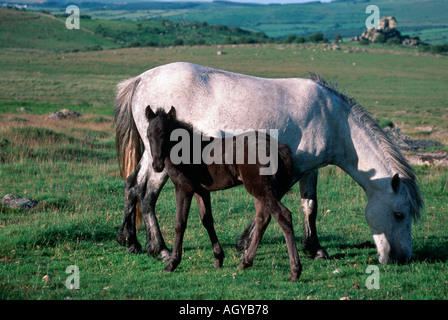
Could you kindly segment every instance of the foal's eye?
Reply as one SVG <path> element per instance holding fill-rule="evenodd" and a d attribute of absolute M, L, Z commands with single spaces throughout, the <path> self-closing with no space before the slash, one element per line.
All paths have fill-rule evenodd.
<path fill-rule="evenodd" d="M 397 220 L 403 220 L 405 218 L 405 214 L 402 212 L 394 212 L 394 215 Z"/>

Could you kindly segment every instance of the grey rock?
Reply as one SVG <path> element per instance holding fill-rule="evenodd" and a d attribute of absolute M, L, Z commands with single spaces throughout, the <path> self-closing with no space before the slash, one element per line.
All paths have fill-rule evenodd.
<path fill-rule="evenodd" d="M 31 209 L 37 206 L 38 202 L 34 200 L 28 198 L 24 198 L 20 196 L 13 194 L 6 194 L 1 200 L 0 202 L 9 207 L 13 209 Z"/>

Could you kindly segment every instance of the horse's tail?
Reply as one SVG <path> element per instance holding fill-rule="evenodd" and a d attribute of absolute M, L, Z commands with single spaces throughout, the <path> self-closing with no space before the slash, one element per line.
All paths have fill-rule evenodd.
<path fill-rule="evenodd" d="M 142 156 L 142 146 L 141 139 L 135 124 L 132 113 L 132 102 L 135 91 L 141 79 L 139 78 L 132 78 L 122 82 L 117 85 L 117 93 L 115 101 L 115 116 L 114 120 L 116 129 L 116 148 L 121 175 L 125 179 L 135 170 Z M 137 205 L 136 216 L 137 226 L 141 220 L 141 214 L 139 206 Z"/>

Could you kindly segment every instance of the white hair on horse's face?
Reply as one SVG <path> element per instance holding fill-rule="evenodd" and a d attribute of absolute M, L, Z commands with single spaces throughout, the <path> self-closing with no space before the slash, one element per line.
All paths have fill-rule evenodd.
<path fill-rule="evenodd" d="M 379 263 L 386 264 L 391 261 L 396 262 L 406 262 L 411 259 L 412 249 L 412 238 L 411 229 L 413 216 L 411 207 L 406 190 L 406 186 L 399 182 L 400 180 L 392 181 L 399 178 L 385 179 L 384 184 L 387 191 L 380 194 L 378 193 L 369 199 L 365 212 L 366 219 L 371 230 L 377 249 L 379 256 Z M 394 183 L 399 183 L 396 185 L 391 185 Z"/>

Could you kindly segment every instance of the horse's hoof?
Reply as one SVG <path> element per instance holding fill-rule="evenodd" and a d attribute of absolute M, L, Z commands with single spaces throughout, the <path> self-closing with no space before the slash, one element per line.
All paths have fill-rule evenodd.
<path fill-rule="evenodd" d="M 127 242 L 127 236 L 126 238 L 123 234 L 119 233 L 116 235 L 116 239 L 117 243 L 123 246 L 126 246 Z"/>
<path fill-rule="evenodd" d="M 171 256 L 171 252 L 168 250 L 162 250 L 160 254 L 162 261 L 162 262 L 166 262 L 170 260 Z"/>
<path fill-rule="evenodd" d="M 142 246 L 138 243 L 134 244 L 133 244 L 129 246 L 126 250 L 127 250 L 127 252 L 135 254 L 140 254 L 142 251 Z"/>
<path fill-rule="evenodd" d="M 315 255 L 314 254 L 314 259 L 321 259 L 325 260 L 329 259 L 329 256 L 327 252 L 323 249 L 318 249 Z"/>

